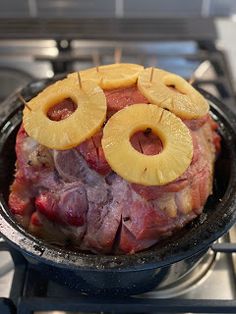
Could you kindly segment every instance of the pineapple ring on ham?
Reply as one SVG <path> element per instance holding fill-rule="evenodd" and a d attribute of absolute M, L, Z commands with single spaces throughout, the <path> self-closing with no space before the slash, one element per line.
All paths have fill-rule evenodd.
<path fill-rule="evenodd" d="M 102 145 L 107 162 L 115 172 L 129 182 L 136 183 L 148 186 L 155 185 L 163 185 L 173 181 L 183 174 L 190 164 L 193 156 L 193 147 L 192 138 L 189 130 L 181 120 L 170 112 L 152 104 L 134 104 L 119 111 L 111 117 L 105 126 L 103 132 Z M 130 142 L 131 135 L 151 127 L 152 132 L 161 139 L 163 147 L 162 151 L 156 155 L 145 155 L 134 149 Z"/>
<path fill-rule="evenodd" d="M 179 117 L 183 119 L 196 119 L 200 118 L 204 116 L 208 113 L 209 109 L 209 105 L 205 98 L 185 80 L 181 77 L 172 73 L 160 69 L 154 68 L 147 68 L 141 72 L 138 79 L 138 87 L 141 93 L 152 103 L 169 110 Z"/>
<path fill-rule="evenodd" d="M 91 80 L 98 84 L 102 89 L 107 90 L 111 89 L 122 88 L 131 86 L 137 82 L 138 77 L 139 73 L 143 70 L 143 66 L 135 64 L 116 63 L 118 64 L 113 64 L 96 67 L 85 70 L 79 72 L 82 80 Z M 77 78 L 77 72 L 68 75 L 69 78 Z"/>
<path fill-rule="evenodd" d="M 57 82 L 43 90 L 43 91 L 27 103 L 28 106 L 24 108 L 23 115 L 23 124 L 27 134 L 41 144 L 52 149 L 62 150 L 69 149 L 78 145 L 95 134 L 101 127 L 106 117 L 106 112 L 107 108 L 105 95 L 100 87 L 93 82 L 82 82 L 81 87 L 78 80 L 71 80 L 67 78 Z M 63 120 L 57 121 L 50 120 L 47 115 L 48 110 L 54 105 L 67 98 L 71 98 L 73 102 L 77 105 L 76 109 L 70 116 Z"/>

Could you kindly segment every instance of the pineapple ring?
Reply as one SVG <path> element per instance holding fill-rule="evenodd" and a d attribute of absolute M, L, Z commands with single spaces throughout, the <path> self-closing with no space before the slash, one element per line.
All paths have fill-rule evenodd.
<path fill-rule="evenodd" d="M 116 63 L 118 64 L 113 64 L 96 67 L 85 70 L 79 72 L 82 80 L 91 80 L 98 84 L 101 88 L 105 90 L 126 87 L 128 87 L 136 83 L 138 78 L 139 73 L 143 70 L 143 66 L 135 64 Z M 68 75 L 69 78 L 73 77 L 77 79 L 77 72 Z"/>
<path fill-rule="evenodd" d="M 201 117 L 207 114 L 209 110 L 209 104 L 201 94 L 196 90 L 185 80 L 179 76 L 160 69 L 155 68 L 147 68 L 141 72 L 138 79 L 138 87 L 140 91 L 150 102 L 170 111 L 174 113 L 178 116 L 183 119 L 196 119 Z M 172 85 L 176 89 L 171 89 Z"/>
<path fill-rule="evenodd" d="M 136 183 L 148 186 L 153 185 L 164 185 L 176 179 L 183 174 L 190 164 L 193 156 L 193 147 L 192 138 L 189 130 L 181 120 L 173 114 L 153 104 L 134 104 L 119 111 L 111 117 L 105 126 L 103 132 L 102 145 L 107 162 L 115 172 L 129 182 Z M 138 131 L 144 130 L 150 127 L 154 133 L 161 139 L 163 146 L 162 151 L 156 155 L 144 155 L 134 149 L 130 142 L 130 138 Z"/>
<path fill-rule="evenodd" d="M 29 136 L 33 138 L 41 144 L 52 149 L 62 150 L 71 148 L 78 145 L 85 140 L 89 138 L 97 132 L 101 127 L 106 117 L 106 98 L 101 88 L 93 82 L 82 82 L 82 86 L 80 87 L 78 80 L 71 80 L 67 78 L 57 82 L 43 90 L 41 93 L 28 102 L 28 106 L 31 110 L 25 107 L 23 113 L 23 124 L 25 129 Z M 58 121 L 53 121 L 48 118 L 47 115 L 48 110 L 55 104 L 67 98 L 71 98 L 77 105 L 77 109 L 66 119 Z"/>

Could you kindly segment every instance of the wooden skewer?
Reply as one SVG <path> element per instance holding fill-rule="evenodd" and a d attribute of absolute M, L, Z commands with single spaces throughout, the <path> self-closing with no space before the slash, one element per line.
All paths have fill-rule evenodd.
<path fill-rule="evenodd" d="M 82 89 L 82 84 L 81 77 L 79 72 L 77 72 L 78 78 L 80 89 Z"/>
<path fill-rule="evenodd" d="M 150 82 L 152 82 L 153 78 L 154 71 L 154 67 L 151 68 Z"/>
<path fill-rule="evenodd" d="M 29 106 L 28 104 L 20 93 L 18 93 L 17 96 L 24 105 L 26 108 L 27 106 L 27 110 L 28 108 L 31 112 L 32 110 Z"/>
<path fill-rule="evenodd" d="M 98 52 L 95 52 L 93 55 L 93 62 L 95 65 L 97 74 L 99 71 L 99 56 Z"/>
<path fill-rule="evenodd" d="M 116 48 L 114 54 L 114 59 L 115 63 L 120 63 L 121 61 L 122 53 L 122 49 L 120 48 Z"/>
<path fill-rule="evenodd" d="M 153 79 L 154 71 L 154 70 L 157 65 L 157 57 L 155 54 L 153 57 L 152 55 L 151 67 L 150 82 L 151 83 Z"/>
<path fill-rule="evenodd" d="M 191 84 L 193 84 L 195 80 L 194 77 L 191 77 L 189 80 L 189 84 L 193 85 Z"/>

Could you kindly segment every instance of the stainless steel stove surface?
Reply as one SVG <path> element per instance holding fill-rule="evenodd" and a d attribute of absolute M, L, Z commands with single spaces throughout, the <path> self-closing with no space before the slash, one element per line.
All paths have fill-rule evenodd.
<path fill-rule="evenodd" d="M 60 313 L 77 312 L 119 312 L 126 313 L 130 312 L 175 313 L 236 313 L 236 287 L 235 282 L 236 268 L 235 251 L 236 227 L 233 227 L 229 233 L 218 241 L 207 253 L 194 268 L 176 283 L 169 286 L 167 281 L 153 291 L 127 299 L 100 299 L 78 295 L 78 293 L 51 281 L 46 282 L 29 265 L 22 263 L 21 258 L 14 251 L 13 253 L 20 261 L 15 267 L 4 241 L 0 242 L 0 297 L 7 298 L 11 297 L 15 303 L 19 302 L 18 297 L 23 297 L 23 304 L 19 309 L 19 313 L 32 313 L 31 310 L 45 311 L 39 313 L 59 313 L 52 310 L 66 310 Z M 212 47 L 203 47 L 194 41 L 172 42 L 143 42 L 101 41 L 75 40 L 71 41 L 63 40 L 59 42 L 50 40 L 30 41 L 6 41 L 0 41 L 0 82 L 1 80 L 1 68 L 23 71 L 30 78 L 39 79 L 43 77 L 49 77 L 62 72 L 76 71 L 99 64 L 113 63 L 117 58 L 124 62 L 140 63 L 146 66 L 156 66 L 178 74 L 191 81 L 197 86 L 204 88 L 220 99 L 236 113 L 235 101 L 230 72 L 223 53 Z M 12 88 L 11 79 L 6 84 L 7 94 L 14 89 L 18 89 L 27 82 L 22 80 Z M 8 301 L 3 300 L 5 312 L 0 313 L 14 313 L 14 307 L 8 312 Z M 67 308 L 63 301 L 62 296 L 73 299 Z M 9 110 L 0 105 L 0 117 Z M 29 296 L 34 305 L 27 301 L 26 296 Z M 52 301 L 50 305 L 47 300 Z M 171 297 L 171 302 L 167 300 Z"/>

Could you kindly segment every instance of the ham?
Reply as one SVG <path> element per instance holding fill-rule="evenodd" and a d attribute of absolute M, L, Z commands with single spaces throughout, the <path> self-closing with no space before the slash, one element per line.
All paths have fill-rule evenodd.
<path fill-rule="evenodd" d="M 131 87 L 119 89 L 112 90 L 108 90 L 104 91 L 107 101 L 107 103 L 108 111 L 114 113 L 122 109 L 127 106 L 137 103 L 149 103 L 149 102 L 139 91 L 136 86 L 131 86 Z"/>
<path fill-rule="evenodd" d="M 88 219 L 87 230 L 81 246 L 84 249 L 88 249 L 95 252 L 99 252 L 108 253 L 112 251 L 114 243 L 120 224 L 123 208 L 128 204 L 125 204 L 126 197 L 125 196 L 126 192 L 126 188 L 123 183 L 123 180 L 117 176 L 113 176 L 111 185 L 107 186 L 107 198 L 102 202 L 98 202 L 95 200 L 90 204 L 87 219 Z"/>
<path fill-rule="evenodd" d="M 79 227 L 85 225 L 86 215 L 88 206 L 87 197 L 84 185 L 76 183 L 72 184 L 65 184 L 62 188 L 43 192 L 36 197 L 35 204 L 36 211 L 37 211 L 43 215 L 49 220 L 61 224 L 67 224 L 73 226 Z"/>
<path fill-rule="evenodd" d="M 207 122 L 209 118 L 209 114 L 206 115 L 198 119 L 187 120 L 183 120 L 183 121 L 188 128 L 192 130 L 196 130 L 200 128 L 202 126 Z"/>
<path fill-rule="evenodd" d="M 146 129 L 148 130 L 140 131 L 138 132 L 133 135 L 130 140 L 133 147 L 138 151 L 146 155 L 154 155 L 160 153 L 162 149 L 162 145 L 161 141 L 156 135 L 151 132 L 151 129 Z"/>
<path fill-rule="evenodd" d="M 13 214 L 24 227 L 34 234 L 58 245 L 70 245 L 78 250 L 91 251 L 95 253 L 133 253 L 146 249 L 181 228 L 201 213 L 204 205 L 212 191 L 213 168 L 216 154 L 220 149 L 220 137 L 217 133 L 217 125 L 208 115 L 203 118 L 184 122 L 190 130 L 192 137 L 194 149 L 193 159 L 188 169 L 178 178 L 174 181 L 162 186 L 144 186 L 137 184 L 131 184 L 113 172 L 106 160 L 101 146 L 102 130 L 75 148 L 63 151 L 52 150 L 42 146 L 28 136 L 22 126 L 19 130 L 16 141 L 16 151 L 17 157 L 15 178 L 9 198 L 9 205 Z M 108 117 L 118 110 L 137 102 L 148 103 L 135 86 L 129 88 L 110 91 L 105 91 L 108 107 Z M 163 148 L 161 141 L 149 128 L 138 132 L 132 136 L 131 143 L 135 149 L 144 154 L 153 155 L 160 153 Z M 49 113 L 50 119 L 58 121 L 66 117 L 74 111 L 74 104 L 68 99 L 56 105 Z"/>
<path fill-rule="evenodd" d="M 48 110 L 47 115 L 49 118 L 50 119 L 54 121 L 58 121 L 63 120 L 70 116 L 76 109 L 77 107 L 73 101 L 69 98 L 68 98 L 64 100 L 57 104 L 56 104 Z"/>
<path fill-rule="evenodd" d="M 99 131 L 99 132 L 87 140 L 77 147 L 77 149 L 81 154 L 84 158 L 90 167 L 91 168 L 96 171 L 100 174 L 103 175 L 107 175 L 111 170 L 111 169 L 105 158 L 104 151 L 103 153 L 101 142 L 102 135 L 102 131 Z"/>

